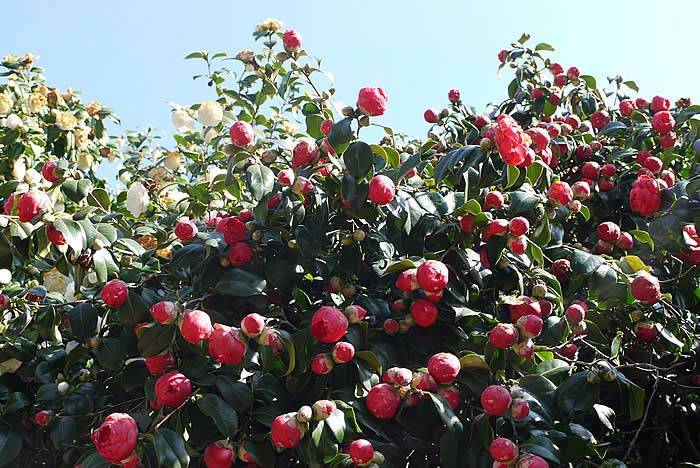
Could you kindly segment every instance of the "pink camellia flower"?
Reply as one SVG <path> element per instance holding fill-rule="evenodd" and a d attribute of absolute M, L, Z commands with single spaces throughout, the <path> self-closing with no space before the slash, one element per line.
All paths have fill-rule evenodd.
<path fill-rule="evenodd" d="M 368 198 L 378 205 L 382 206 L 391 202 L 395 196 L 395 186 L 393 181 L 389 177 L 382 175 L 376 175 L 371 180 L 369 184 L 369 193 Z"/>
<path fill-rule="evenodd" d="M 356 105 L 360 111 L 369 116 L 380 116 L 384 114 L 386 110 L 388 101 L 388 97 L 382 88 L 367 87 L 360 89 Z"/>
<path fill-rule="evenodd" d="M 56 160 L 50 160 L 45 162 L 42 168 L 42 175 L 47 181 L 52 183 L 57 181 L 61 178 L 58 174 L 58 165 Z"/>
<path fill-rule="evenodd" d="M 330 132 L 334 124 L 334 122 L 332 119 L 328 119 L 323 121 L 320 127 L 321 132 L 325 135 L 327 136 Z"/>
<path fill-rule="evenodd" d="M 437 123 L 438 119 L 438 113 L 435 109 L 429 108 L 424 113 L 424 119 L 427 123 L 431 123 L 432 124 Z"/>
<path fill-rule="evenodd" d="M 19 218 L 21 222 L 29 222 L 49 210 L 51 203 L 47 194 L 37 190 L 33 190 L 21 195 L 17 204 Z"/>
<path fill-rule="evenodd" d="M 255 139 L 255 135 L 254 131 L 252 127 L 248 122 L 242 121 L 236 121 L 231 127 L 229 133 L 231 139 L 234 145 L 240 147 L 245 147 L 253 143 Z"/>
<path fill-rule="evenodd" d="M 539 154 L 548 149 L 550 141 L 550 136 L 548 132 L 542 128 L 536 127 L 527 130 L 526 133 L 530 136 L 535 149 L 535 152 Z"/>
<path fill-rule="evenodd" d="M 289 449 L 294 448 L 299 444 L 303 436 L 302 427 L 298 421 L 296 412 L 290 412 L 279 416 L 274 419 L 271 426 L 271 438 L 274 445 L 279 448 Z"/>
<path fill-rule="evenodd" d="M 319 154 L 319 148 L 314 141 L 308 138 L 303 138 L 297 142 L 293 150 L 292 161 L 292 167 L 296 169 L 297 168 L 309 165 L 315 161 Z"/>
<path fill-rule="evenodd" d="M 456 103 L 460 100 L 461 96 L 460 91 L 454 88 L 449 90 L 448 95 L 448 99 L 452 104 Z"/>
<path fill-rule="evenodd" d="M 178 221 L 175 227 L 174 232 L 177 238 L 183 241 L 188 241 L 192 239 L 197 235 L 198 231 L 197 225 L 193 221 L 186 219 Z"/>
<path fill-rule="evenodd" d="M 156 400 L 163 405 L 173 408 L 178 407 L 188 400 L 192 392 L 192 385 L 190 380 L 184 375 L 178 371 L 172 371 L 163 375 L 157 380 L 154 388 Z"/>
<path fill-rule="evenodd" d="M 657 95 L 652 98 L 651 104 L 651 108 L 652 112 L 656 113 L 662 111 L 668 111 L 670 108 L 670 101 L 666 98 L 662 96 Z"/>
<path fill-rule="evenodd" d="M 675 125 L 675 120 L 669 111 L 659 111 L 653 115 L 652 120 L 652 127 L 658 132 L 664 134 L 672 131 Z"/>
<path fill-rule="evenodd" d="M 449 276 L 449 272 L 445 264 L 436 260 L 425 260 L 416 271 L 416 280 L 422 289 L 428 292 L 434 292 L 441 291 L 447 284 Z"/>
<path fill-rule="evenodd" d="M 633 113 L 636 107 L 635 102 L 629 99 L 625 100 L 621 101 L 619 107 L 620 111 L 623 116 L 628 117 Z"/>
<path fill-rule="evenodd" d="M 341 339 L 346 333 L 348 325 L 348 321 L 344 314 L 335 307 L 327 306 L 321 306 L 313 315 L 311 321 L 311 335 L 323 343 L 333 343 Z"/>
<path fill-rule="evenodd" d="M 559 181 L 560 182 L 555 182 L 549 187 L 547 195 L 549 200 L 557 203 L 563 205 L 568 205 L 572 201 L 573 197 L 573 192 L 571 188 L 568 183 Z"/>
<path fill-rule="evenodd" d="M 251 338 L 255 338 L 259 336 L 262 332 L 265 326 L 265 318 L 259 314 L 255 313 L 252 313 L 245 316 L 241 321 L 241 329 L 245 335 Z"/>
<path fill-rule="evenodd" d="M 216 226 L 216 232 L 222 233 L 224 236 L 224 241 L 230 245 L 238 243 L 245 239 L 247 233 L 245 225 L 241 220 L 236 217 L 228 216 L 221 219 Z"/>
<path fill-rule="evenodd" d="M 638 109 L 643 110 L 647 108 L 649 104 L 644 98 L 643 98 L 640 97 L 635 100 L 635 104 L 637 108 Z"/>
<path fill-rule="evenodd" d="M 147 368 L 152 375 L 161 375 L 168 368 L 174 366 L 176 362 L 175 358 L 171 350 L 167 350 L 152 357 L 145 358 L 145 364 Z"/>
<path fill-rule="evenodd" d="M 659 280 L 654 276 L 648 273 L 644 272 L 635 277 L 630 284 L 630 289 L 634 298 L 647 305 L 653 305 L 661 299 L 661 293 Z"/>
<path fill-rule="evenodd" d="M 578 68 L 574 66 L 572 66 L 567 70 L 566 74 L 568 78 L 574 80 L 572 79 L 577 78 L 580 76 L 580 72 Z"/>
<path fill-rule="evenodd" d="M 54 412 L 47 410 L 43 410 L 36 413 L 34 417 L 34 421 L 38 426 L 45 427 L 48 425 L 52 418 Z"/>
<path fill-rule="evenodd" d="M 568 78 L 563 74 L 559 74 L 553 77 L 553 84 L 558 87 L 560 87 L 560 88 L 565 86 L 568 80 Z"/>
<path fill-rule="evenodd" d="M 644 216 L 653 216 L 661 208 L 661 190 L 658 182 L 653 176 L 646 174 L 642 174 L 633 184 L 630 193 L 629 201 L 631 210 L 639 213 Z"/>
<path fill-rule="evenodd" d="M 302 45 L 302 38 L 300 33 L 295 30 L 291 29 L 286 31 L 283 35 L 283 46 L 287 52 L 296 52 L 301 49 Z"/>
<path fill-rule="evenodd" d="M 219 363 L 227 365 L 237 365 L 241 363 L 247 349 L 246 340 L 240 329 L 220 324 L 214 324 L 213 330 L 209 339 L 209 354 L 213 360 Z"/>
<path fill-rule="evenodd" d="M 289 186 L 293 183 L 295 175 L 293 169 L 284 169 L 279 172 L 277 176 L 277 180 L 280 185 L 285 186 Z"/>
<path fill-rule="evenodd" d="M 670 132 L 663 134 L 659 139 L 659 143 L 661 147 L 665 149 L 668 148 L 674 147 L 677 139 L 676 136 L 674 132 Z"/>
<path fill-rule="evenodd" d="M 186 310 L 183 315 L 182 321 L 180 324 L 180 328 L 181 334 L 186 341 L 193 344 L 199 343 L 201 340 L 205 340 L 209 338 L 212 332 L 212 327 L 211 320 L 208 314 L 200 310 Z"/>
<path fill-rule="evenodd" d="M 123 413 L 111 413 L 103 422 L 98 429 L 91 434 L 91 438 L 99 454 L 104 460 L 114 464 L 119 464 L 124 460 L 128 459 L 136 447 L 138 435 L 138 428 L 135 420 L 127 414 Z"/>
<path fill-rule="evenodd" d="M 254 216 L 251 210 L 247 209 L 243 209 L 238 213 L 237 217 L 241 222 L 245 223 L 253 220 Z"/>

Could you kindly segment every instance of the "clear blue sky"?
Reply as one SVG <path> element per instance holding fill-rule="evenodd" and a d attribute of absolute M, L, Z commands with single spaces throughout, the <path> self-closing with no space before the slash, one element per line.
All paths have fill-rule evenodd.
<path fill-rule="evenodd" d="M 213 96 L 204 83 L 190 78 L 201 71 L 199 62 L 182 60 L 187 53 L 196 50 L 236 52 L 253 46 L 252 31 L 257 22 L 271 16 L 302 33 L 305 47 L 311 54 L 325 59 L 325 68 L 335 74 L 339 100 L 352 105 L 361 86 L 382 86 L 389 95 L 389 110 L 381 122 L 416 136 L 423 136 L 429 126 L 421 120 L 424 108 L 445 106 L 448 88 L 459 87 L 464 101 L 481 109 L 491 100 L 503 96 L 507 80 L 496 78 L 497 53 L 525 31 L 532 34 L 534 42 L 548 42 L 557 49 L 555 56 L 564 66 L 577 65 L 583 73 L 595 75 L 600 83 L 614 73 L 637 82 L 644 97 L 663 93 L 673 100 L 684 95 L 700 101 L 700 62 L 696 56 L 700 1 L 590 0 L 585 2 L 535 1 L 363 1 L 281 1 L 269 0 L 239 1 L 127 0 L 113 1 L 3 0 L 3 35 L 0 54 L 32 52 L 39 55 L 51 83 L 61 88 L 69 86 L 82 91 L 85 100 L 96 99 L 114 108 L 126 128 L 157 127 L 165 134 L 172 132 L 167 101 L 190 104 Z"/>

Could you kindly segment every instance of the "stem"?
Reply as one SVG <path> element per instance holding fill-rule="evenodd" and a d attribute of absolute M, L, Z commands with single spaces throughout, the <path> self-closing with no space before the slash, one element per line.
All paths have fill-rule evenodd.
<path fill-rule="evenodd" d="M 640 425 L 635 434 L 623 459 L 625 463 L 630 456 L 634 446 L 638 439 L 645 425 L 649 415 L 651 406 L 658 387 L 659 380 L 657 375 L 650 397 L 645 410 L 643 418 Z"/>

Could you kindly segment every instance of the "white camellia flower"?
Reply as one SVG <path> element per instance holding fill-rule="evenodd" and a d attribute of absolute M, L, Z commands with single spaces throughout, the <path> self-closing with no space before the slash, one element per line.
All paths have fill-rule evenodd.
<path fill-rule="evenodd" d="M 10 270 L 6 269 L 2 268 L 4 269 L 0 269 L 0 284 L 9 284 L 12 280 L 12 274 Z"/>
<path fill-rule="evenodd" d="M 78 299 L 75 296 L 75 282 L 71 279 L 69 283 L 67 284 L 65 294 L 64 292 L 64 297 L 67 303 L 68 302 L 74 302 Z"/>
<path fill-rule="evenodd" d="M 24 158 L 18 158 L 13 164 L 12 175 L 15 180 L 24 180 L 26 173 L 27 169 L 26 164 Z"/>
<path fill-rule="evenodd" d="M 23 126 L 23 122 L 21 118 L 15 114 L 10 114 L 5 120 L 5 127 L 12 129 L 17 129 L 22 127 Z"/>
<path fill-rule="evenodd" d="M 219 124 L 223 118 L 223 108 L 218 102 L 212 101 L 205 101 L 199 107 L 197 116 L 199 121 L 205 126 L 215 126 Z"/>
<path fill-rule="evenodd" d="M 182 132 L 195 129 L 194 128 L 195 121 L 189 114 L 186 110 L 182 109 L 178 109 L 171 114 L 171 118 L 173 125 L 177 128 L 178 132 Z"/>
<path fill-rule="evenodd" d="M 131 173 L 128 171 L 124 171 L 120 173 L 118 177 L 119 181 L 123 183 L 124 185 L 128 185 L 131 181 Z"/>
<path fill-rule="evenodd" d="M 209 128 L 205 133 L 203 136 L 203 139 L 207 144 L 211 142 L 214 138 L 218 136 L 218 132 L 213 128 Z"/>
<path fill-rule="evenodd" d="M 226 174 L 226 170 L 212 165 L 213 166 L 208 166 L 205 173 L 205 179 L 208 183 L 209 182 L 213 181 L 215 177 L 221 174 Z"/>
<path fill-rule="evenodd" d="M 127 193 L 127 199 L 126 203 L 128 211 L 137 218 L 147 210 L 150 200 L 148 192 L 144 185 L 140 182 L 134 182 L 130 187 Z"/>
<path fill-rule="evenodd" d="M 32 168 L 26 170 L 23 180 L 31 186 L 35 186 L 39 184 L 43 180 L 43 176 L 39 172 Z"/>
<path fill-rule="evenodd" d="M 70 281 L 70 278 L 64 275 L 55 268 L 52 269 L 44 273 L 43 278 L 43 284 L 47 291 L 52 292 L 56 292 L 61 294 L 65 294 L 68 285 Z"/>

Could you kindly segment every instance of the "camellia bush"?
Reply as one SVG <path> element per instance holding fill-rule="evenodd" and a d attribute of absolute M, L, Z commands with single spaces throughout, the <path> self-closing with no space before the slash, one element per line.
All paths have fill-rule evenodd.
<path fill-rule="evenodd" d="M 481 113 L 463 103 L 457 88 L 449 91 L 444 109 L 424 112 L 429 131 L 423 140 L 412 140 L 383 125 L 381 118 L 393 99 L 380 87 L 361 88 L 355 106 L 338 108 L 331 81 L 303 48 L 301 34 L 269 19 L 254 30 L 261 51 L 244 50 L 236 54 L 195 52 L 186 57 L 200 64 L 213 100 L 188 106 L 173 105 L 174 139 L 165 141 L 146 131 L 113 138 L 118 121 L 109 108 L 48 86 L 32 55 L 4 57 L 0 90 L 0 194 L 3 200 L 0 246 L 0 466 L 252 467 L 323 466 L 397 467 L 700 466 L 698 328 L 700 305 L 700 156 L 700 108 L 683 99 L 628 97 L 639 90 L 634 82 L 612 76 L 601 89 L 593 77 L 551 61 L 548 43 L 529 47 L 527 34 L 498 54 L 501 70 L 513 75 L 505 101 Z M 110 186 L 94 172 L 104 159 L 120 159 L 119 186 Z"/>

